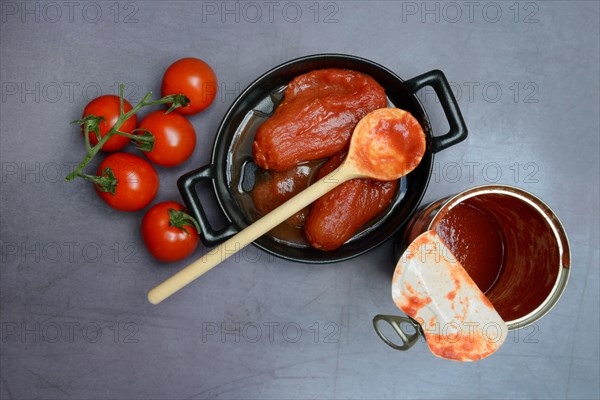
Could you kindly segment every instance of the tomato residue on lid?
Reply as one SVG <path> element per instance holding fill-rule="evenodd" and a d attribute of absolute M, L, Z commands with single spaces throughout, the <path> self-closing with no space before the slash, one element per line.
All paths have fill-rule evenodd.
<path fill-rule="evenodd" d="M 501 346 L 507 335 L 507 326 L 493 306 L 435 231 L 431 230 L 424 233 L 414 240 L 398 262 L 392 282 L 392 295 L 395 305 L 421 325 L 429 347 L 434 354 L 440 357 L 461 361 L 473 361 L 489 356 Z"/>
<path fill-rule="evenodd" d="M 435 334 L 435 333 L 426 335 L 427 344 L 435 355 L 442 358 L 460 361 L 476 361 L 485 358 L 497 350 L 495 343 L 496 339 L 489 337 L 484 337 L 480 331 L 476 330 L 467 334 L 459 332 L 452 335 Z"/>

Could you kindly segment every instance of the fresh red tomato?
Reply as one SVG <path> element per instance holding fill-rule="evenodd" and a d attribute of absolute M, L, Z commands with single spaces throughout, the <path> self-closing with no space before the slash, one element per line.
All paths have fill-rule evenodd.
<path fill-rule="evenodd" d="M 116 123 L 120 115 L 120 110 L 119 97 L 114 95 L 103 95 L 92 100 L 85 108 L 83 114 L 84 117 L 90 114 L 99 117 L 104 117 L 104 120 L 99 123 L 99 128 L 100 136 L 104 137 Z M 130 138 L 115 134 L 103 145 L 102 150 L 108 152 L 113 152 L 122 149 L 130 142 Z M 133 115 L 122 124 L 119 130 L 130 135 L 137 125 L 137 116 Z M 90 144 L 94 147 L 98 142 L 95 132 L 89 132 Z M 127 113 L 133 108 L 127 100 L 124 100 L 124 112 Z"/>
<path fill-rule="evenodd" d="M 141 227 L 143 239 L 150 253 L 158 260 L 168 262 L 179 261 L 191 255 L 197 247 L 199 236 L 197 229 L 197 224 L 193 218 L 183 211 L 184 207 L 176 202 L 168 201 L 157 204 L 150 208 L 143 218 Z"/>
<path fill-rule="evenodd" d="M 170 65 L 163 76 L 161 91 L 163 96 L 177 94 L 184 94 L 190 101 L 190 105 L 183 107 L 178 107 L 175 111 L 184 115 L 190 115 L 195 114 L 205 109 L 212 103 L 216 96 L 217 90 L 217 78 L 212 68 L 205 62 L 199 59 L 193 58 L 185 58 L 177 61 Z"/>
<path fill-rule="evenodd" d="M 155 197 L 159 187 L 159 178 L 156 171 L 149 162 L 142 158 L 128 153 L 114 153 L 105 158 L 98 168 L 97 175 L 109 179 L 109 174 L 105 171 L 109 167 L 116 181 L 116 186 L 114 186 L 114 194 L 109 191 L 103 191 L 96 185 L 96 189 L 100 197 L 113 208 L 123 211 L 136 211 L 142 209 L 148 205 Z"/>
<path fill-rule="evenodd" d="M 184 117 L 178 114 L 172 112 L 166 115 L 164 111 L 159 110 L 149 114 L 140 122 L 139 129 L 145 129 L 152 133 L 155 139 L 153 150 L 144 154 L 154 163 L 162 166 L 169 167 L 179 165 L 190 157 L 196 145 L 196 135 L 193 125 Z"/>

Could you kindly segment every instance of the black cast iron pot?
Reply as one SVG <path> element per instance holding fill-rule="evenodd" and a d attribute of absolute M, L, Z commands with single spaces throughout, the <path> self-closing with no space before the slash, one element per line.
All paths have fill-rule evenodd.
<path fill-rule="evenodd" d="M 386 68 L 369 60 L 349 55 L 333 54 L 321 54 L 303 57 L 282 64 L 264 74 L 243 91 L 228 110 L 217 132 L 213 148 L 211 164 L 185 174 L 178 180 L 178 187 L 190 214 L 198 220 L 202 232 L 201 237 L 205 245 L 214 246 L 223 242 L 257 219 L 241 206 L 240 196 L 251 189 L 253 183 L 252 162 L 249 150 L 257 127 L 271 113 L 280 100 L 286 85 L 297 76 L 317 69 L 332 68 L 350 69 L 370 75 L 384 88 L 391 105 L 408 111 L 419 120 L 427 135 L 427 150 L 419 166 L 412 172 L 402 179 L 397 196 L 377 221 L 358 233 L 341 247 L 333 251 L 324 252 L 307 246 L 293 246 L 266 234 L 253 243 L 260 248 L 276 256 L 293 261 L 309 263 L 328 263 L 346 260 L 364 253 L 387 240 L 401 228 L 416 210 L 427 188 L 435 154 L 467 138 L 467 129 L 447 79 L 441 71 L 434 70 L 405 81 Z M 424 86 L 431 86 L 438 96 L 450 126 L 449 133 L 439 136 L 433 136 L 427 114 L 416 94 Z M 220 205 L 230 223 L 227 227 L 217 230 L 212 228 L 203 209 L 195 188 L 196 184 L 204 180 L 211 180 Z"/>

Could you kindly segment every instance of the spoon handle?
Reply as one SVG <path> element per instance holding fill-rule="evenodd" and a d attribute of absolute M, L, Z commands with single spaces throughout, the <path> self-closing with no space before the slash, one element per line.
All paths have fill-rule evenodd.
<path fill-rule="evenodd" d="M 235 235 L 160 284 L 149 291 L 148 296 L 149 302 L 153 304 L 159 303 L 184 287 L 249 244 L 281 223 L 294 214 L 344 182 L 357 177 L 352 168 L 344 167 L 348 164 L 344 163 L 341 166 L 312 185 Z"/>

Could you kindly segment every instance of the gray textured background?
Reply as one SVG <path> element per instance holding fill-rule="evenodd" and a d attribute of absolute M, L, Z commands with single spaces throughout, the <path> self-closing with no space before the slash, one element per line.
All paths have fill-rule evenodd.
<path fill-rule="evenodd" d="M 455 398 L 472 397 L 599 398 L 599 217 L 599 2 L 375 2 L 360 1 L 258 3 L 162 1 L 48 3 L 3 1 L 0 32 L 1 80 L 1 324 L 1 398 L 111 398 Z M 147 255 L 138 231 L 142 213 L 124 214 L 109 209 L 85 182 L 62 183 L 61 177 L 83 156 L 83 143 L 77 129 L 69 124 L 97 92 L 114 93 L 116 82 L 126 82 L 129 100 L 139 100 L 146 90 L 158 91 L 163 70 L 175 59 L 192 55 L 209 61 L 219 77 L 221 93 L 210 109 L 192 118 L 200 140 L 192 159 L 176 169 L 160 169 L 161 185 L 157 200 L 180 199 L 175 184 L 178 175 L 208 162 L 215 129 L 236 95 L 261 73 L 291 58 L 319 52 L 349 53 L 372 59 L 408 78 L 437 67 L 444 71 L 454 87 L 471 134 L 467 141 L 439 154 L 426 202 L 475 185 L 496 182 L 518 185 L 542 197 L 553 207 L 567 228 L 572 248 L 572 273 L 568 288 L 556 308 L 536 326 L 511 335 L 496 355 L 477 363 L 459 364 L 434 358 L 422 341 L 406 354 L 390 350 L 373 332 L 370 319 L 377 313 L 396 313 L 388 288 L 394 263 L 391 241 L 354 261 L 324 266 L 301 265 L 274 259 L 252 247 L 160 306 L 151 306 L 145 299 L 146 291 L 184 265 L 160 265 Z M 433 94 L 420 93 L 439 133 L 447 127 Z M 218 220 L 219 209 L 204 186 L 209 216 Z"/>

